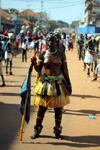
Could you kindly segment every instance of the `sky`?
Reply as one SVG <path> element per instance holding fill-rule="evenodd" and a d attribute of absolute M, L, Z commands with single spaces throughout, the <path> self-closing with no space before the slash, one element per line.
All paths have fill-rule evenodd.
<path fill-rule="evenodd" d="M 73 23 L 72 22 L 72 21 L 83 20 L 84 16 L 85 9 L 84 11 L 85 4 L 85 0 L 0 0 L 1 2 L 1 8 L 4 9 L 14 8 L 19 10 L 19 12 L 21 12 L 27 9 L 30 9 L 34 11 L 35 12 L 46 12 L 48 15 L 50 20 L 54 20 L 56 21 L 61 20 L 68 23 L 69 24 Z"/>

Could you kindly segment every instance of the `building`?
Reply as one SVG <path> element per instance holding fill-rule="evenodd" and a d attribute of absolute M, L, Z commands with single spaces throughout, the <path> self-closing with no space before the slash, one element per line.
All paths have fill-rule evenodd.
<path fill-rule="evenodd" d="M 17 14 L 13 13 L 14 14 L 10 14 L 10 20 L 12 20 L 13 21 L 15 25 L 14 30 L 15 33 L 19 33 L 19 32 L 21 29 L 22 25 L 24 25 L 24 19 L 18 16 Z M 13 29 L 12 30 L 13 32 Z"/>
<path fill-rule="evenodd" d="M 37 13 L 36 13 L 30 9 L 27 9 L 23 11 L 18 14 L 18 16 L 24 17 L 28 17 L 26 18 L 29 22 L 31 18 L 29 17 L 34 17 L 35 20 L 39 20 L 40 19 L 40 15 Z M 32 21 L 31 20 L 31 22 L 32 22 Z"/>
<path fill-rule="evenodd" d="M 9 31 L 11 29 L 15 27 L 15 25 L 13 21 L 12 19 L 11 21 L 10 14 L 5 11 L 2 9 L 1 10 L 1 31 L 4 32 L 5 30 Z"/>
<path fill-rule="evenodd" d="M 41 17 L 40 14 L 39 14 L 35 12 L 30 9 L 27 9 L 23 11 L 18 14 L 20 16 L 27 19 L 28 21 L 32 21 L 30 22 L 37 24 L 35 25 L 39 25 L 45 27 L 46 27 L 46 21 L 45 17 Z"/>
<path fill-rule="evenodd" d="M 80 25 L 87 26 L 91 26 L 100 27 L 100 0 L 85 0 L 85 11 L 84 20 L 84 24 L 82 21 L 82 25 L 80 22 Z"/>

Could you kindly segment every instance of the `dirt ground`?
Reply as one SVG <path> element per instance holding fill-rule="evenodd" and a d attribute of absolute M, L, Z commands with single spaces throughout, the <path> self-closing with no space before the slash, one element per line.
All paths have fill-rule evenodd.
<path fill-rule="evenodd" d="M 37 106 L 34 113 L 33 110 L 34 88 L 36 77 L 36 73 L 34 69 L 32 74 L 31 103 L 31 112 L 30 121 L 28 125 L 25 122 L 23 137 L 22 141 L 19 142 L 21 121 L 22 117 L 19 111 L 19 105 L 21 100 L 20 96 L 21 86 L 30 65 L 30 58 L 33 54 L 32 50 L 28 52 L 28 58 L 27 62 L 21 62 L 21 54 L 20 54 L 13 58 L 13 75 L 5 75 L 5 62 L 3 62 L 3 71 L 5 79 L 6 87 L 0 87 L 0 150 L 28 150 L 26 149 L 33 150 L 49 150 L 53 149 L 62 150 L 60 149 L 67 150 L 79 150 L 77 149 L 86 150 L 100 150 L 100 87 L 100 75 L 98 75 L 97 81 L 92 82 L 93 76 L 93 72 L 90 73 L 90 77 L 87 77 L 86 71 L 83 71 L 83 61 L 78 59 L 77 52 L 76 48 L 72 51 L 67 51 L 66 54 L 69 72 L 70 77 L 72 84 L 72 94 L 70 97 L 70 104 L 64 107 L 65 111 L 63 114 L 62 123 L 63 131 L 62 129 L 62 134 L 64 138 L 63 140 L 59 140 L 55 138 L 53 131 L 54 123 L 54 109 L 48 109 L 45 115 L 43 123 L 43 129 L 41 134 L 39 138 L 32 140 L 31 141 L 30 137 L 33 133 L 36 118 Z M 92 115 L 96 117 L 96 119 L 91 119 L 86 115 Z M 0 79 L 0 85 L 1 83 L 1 77 Z"/>

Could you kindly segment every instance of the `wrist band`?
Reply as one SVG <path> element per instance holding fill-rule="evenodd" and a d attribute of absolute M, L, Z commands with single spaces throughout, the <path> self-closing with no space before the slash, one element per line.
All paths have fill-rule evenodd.
<path fill-rule="evenodd" d="M 68 85 L 68 87 L 72 87 L 72 85 Z"/>

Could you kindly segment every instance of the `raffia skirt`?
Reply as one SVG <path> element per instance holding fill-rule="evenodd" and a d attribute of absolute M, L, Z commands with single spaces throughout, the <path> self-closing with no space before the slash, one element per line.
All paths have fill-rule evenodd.
<path fill-rule="evenodd" d="M 54 108 L 62 107 L 70 103 L 69 95 L 67 90 L 63 82 L 64 81 L 65 83 L 64 78 L 56 80 L 57 81 L 53 80 L 49 80 L 49 81 L 44 79 L 42 75 L 36 83 L 35 89 L 34 102 L 37 105 L 41 105 L 39 106 Z M 54 76 L 53 76 L 54 78 L 56 77 Z M 56 76 L 59 77 L 61 76 Z M 49 75 L 48 77 L 50 77 Z"/>

